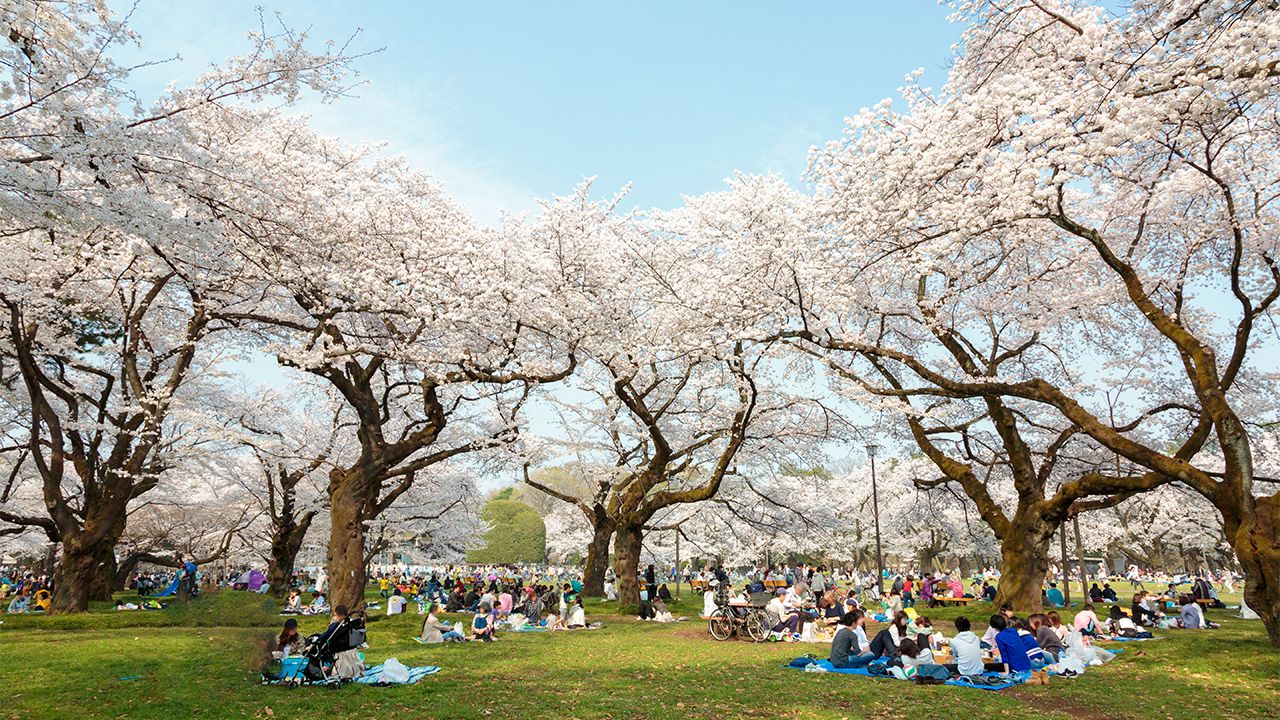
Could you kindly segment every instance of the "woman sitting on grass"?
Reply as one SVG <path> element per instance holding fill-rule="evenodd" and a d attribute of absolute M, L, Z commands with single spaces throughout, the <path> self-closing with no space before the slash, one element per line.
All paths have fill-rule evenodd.
<path fill-rule="evenodd" d="M 1072 628 L 1062 624 L 1061 617 L 1057 611 L 1051 609 L 1046 615 L 1046 624 L 1059 638 L 1060 642 L 1065 643 L 1067 636 L 1071 633 Z"/>
<path fill-rule="evenodd" d="M 662 598 L 658 597 L 654 602 L 653 607 L 653 621 L 664 623 L 674 622 L 675 620 Z"/>
<path fill-rule="evenodd" d="M 927 617 L 923 615 L 919 615 L 907 626 L 907 637 L 914 640 L 921 648 L 933 649 L 933 637 L 934 629 L 931 620 Z"/>
<path fill-rule="evenodd" d="M 1094 606 L 1090 603 L 1084 605 L 1082 610 L 1076 615 L 1073 623 L 1076 630 L 1085 636 L 1092 637 L 1097 637 L 1101 632 L 1101 624 L 1094 610 Z"/>
<path fill-rule="evenodd" d="M 1038 645 L 1051 663 L 1057 662 L 1063 648 L 1062 639 L 1049 623 L 1049 618 L 1044 614 L 1039 613 L 1031 615 L 1027 620 Z"/>
<path fill-rule="evenodd" d="M 921 647 L 914 639 L 907 638 L 902 640 L 899 646 L 899 653 L 903 667 L 918 667 L 922 665 L 931 665 L 936 664 L 932 651 L 927 647 Z"/>
<path fill-rule="evenodd" d="M 20 590 L 11 601 L 7 609 L 8 614 L 16 614 L 27 613 L 29 610 L 29 599 L 24 590 Z"/>
<path fill-rule="evenodd" d="M 893 658 L 898 657 L 900 644 L 907 636 L 907 631 L 909 620 L 905 612 L 899 611 L 888 628 L 881 630 L 872 641 L 870 645 L 870 650 L 876 657 Z"/>
<path fill-rule="evenodd" d="M 572 603 L 566 625 L 568 629 L 584 628 L 587 626 L 582 598 L 580 595 L 575 597 Z"/>
<path fill-rule="evenodd" d="M 326 599 L 323 593 L 318 592 L 314 594 L 313 601 L 306 607 L 302 609 L 302 615 L 322 615 L 327 614 L 329 610 Z"/>
<path fill-rule="evenodd" d="M 276 648 L 271 654 L 278 661 L 301 653 L 303 645 L 303 639 L 299 633 L 297 619 L 289 618 L 284 624 L 282 631 L 276 641 Z"/>
<path fill-rule="evenodd" d="M 1184 595 L 1181 599 L 1179 626 L 1185 629 L 1214 629 L 1220 627 L 1218 624 L 1209 622 L 1205 619 L 1201 605 L 1190 595 Z"/>
<path fill-rule="evenodd" d="M 440 621 L 437 615 L 439 608 L 437 604 L 431 602 L 419 639 L 426 644 L 435 644 L 462 641 L 466 639 L 461 632 L 447 624 Z"/>

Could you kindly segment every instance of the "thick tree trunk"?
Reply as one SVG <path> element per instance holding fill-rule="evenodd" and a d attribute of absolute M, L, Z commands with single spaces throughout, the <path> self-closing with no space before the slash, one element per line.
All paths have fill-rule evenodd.
<path fill-rule="evenodd" d="M 90 595 L 97 573 L 98 555 L 95 548 L 84 549 L 73 543 L 64 542 L 62 552 L 56 569 L 54 590 L 52 594 L 49 612 L 53 614 L 84 612 L 88 610 Z"/>
<path fill-rule="evenodd" d="M 614 544 L 614 567 L 617 580 L 617 589 L 620 608 L 629 608 L 638 607 L 640 601 L 638 576 L 643 540 L 643 526 L 619 525 L 616 529 Z"/>
<path fill-rule="evenodd" d="M 593 530 L 593 537 L 588 547 L 584 571 L 582 594 L 587 597 L 604 597 L 604 581 L 609 559 L 609 549 L 614 530 L 614 523 L 607 521 L 602 522 L 598 519 Z"/>
<path fill-rule="evenodd" d="M 1001 576 L 996 599 L 997 604 L 1009 603 L 1020 614 L 1043 611 L 1043 583 L 1047 575 L 1050 562 L 1050 541 L 1056 528 L 1036 522 L 1034 528 L 1022 527 L 1015 523 L 1015 530 L 1002 540 L 1001 548 L 1002 558 Z"/>
<path fill-rule="evenodd" d="M 1233 546 L 1245 574 L 1244 599 L 1248 606 L 1259 615 L 1273 645 L 1280 648 L 1280 494 L 1257 498 L 1254 511 L 1242 524 L 1234 536 Z"/>
<path fill-rule="evenodd" d="M 305 516 L 296 523 L 291 518 L 286 522 L 280 523 L 273 531 L 267 577 L 271 594 L 278 598 L 286 596 L 290 588 L 296 559 L 311 523 L 311 516 Z"/>
<path fill-rule="evenodd" d="M 115 547 L 114 543 L 109 545 L 105 543 L 98 548 L 95 561 L 95 574 L 90 591 L 90 599 L 94 601 L 108 601 L 112 600 L 113 593 L 117 590 L 116 585 L 117 561 L 114 553 Z"/>
<path fill-rule="evenodd" d="M 330 587 L 328 598 L 330 606 L 345 605 L 352 611 L 364 609 L 364 595 L 367 582 L 365 558 L 365 528 L 362 513 L 364 502 L 358 488 L 360 480 L 353 470 L 339 477 L 336 473 L 331 477 L 329 490 L 331 526 L 326 566 Z"/>

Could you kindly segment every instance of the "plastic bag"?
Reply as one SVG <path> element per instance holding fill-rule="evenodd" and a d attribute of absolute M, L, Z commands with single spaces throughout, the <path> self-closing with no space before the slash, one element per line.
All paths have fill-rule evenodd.
<path fill-rule="evenodd" d="M 409 682 L 409 675 L 408 668 L 395 658 L 390 658 L 384 662 L 382 673 L 379 679 L 382 683 L 401 684 Z"/>

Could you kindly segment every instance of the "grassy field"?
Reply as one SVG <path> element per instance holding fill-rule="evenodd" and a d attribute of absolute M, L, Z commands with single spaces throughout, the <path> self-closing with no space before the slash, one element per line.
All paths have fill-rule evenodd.
<path fill-rule="evenodd" d="M 370 665 L 393 656 L 410 665 L 440 665 L 444 670 L 414 686 L 384 688 L 348 685 L 338 689 L 263 687 L 255 679 L 262 646 L 282 622 L 273 603 L 241 593 L 225 592 L 208 596 L 191 607 L 154 612 L 113 613 L 105 606 L 81 617 L 0 616 L 0 719 L 165 718 L 682 718 L 1064 718 L 1280 718 L 1280 655 L 1267 643 L 1260 624 L 1233 619 L 1233 611 L 1209 611 L 1224 628 L 1207 632 L 1158 631 L 1165 641 L 1125 644 L 1126 653 L 1114 662 L 1074 680 L 1056 680 L 1049 688 L 1021 687 L 998 693 L 950 687 L 921 687 L 896 681 L 790 671 L 778 667 L 799 654 L 827 654 L 827 645 L 710 640 L 702 621 L 660 625 L 609 614 L 607 604 L 589 601 L 589 619 L 604 621 L 605 629 L 551 634 L 506 634 L 493 644 L 423 646 L 413 641 L 421 621 L 413 608 L 403 616 L 373 615 L 368 630 Z M 304 634 L 321 630 L 325 619 L 303 619 Z M 698 607 L 688 597 L 674 609 L 696 617 Z M 928 615 L 949 620 L 961 611 L 937 609 Z M 967 610 L 974 619 L 990 615 L 989 605 Z"/>

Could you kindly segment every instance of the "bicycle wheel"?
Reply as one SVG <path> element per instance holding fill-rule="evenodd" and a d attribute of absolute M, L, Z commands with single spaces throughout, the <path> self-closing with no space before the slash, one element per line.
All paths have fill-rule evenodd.
<path fill-rule="evenodd" d="M 758 642 L 763 642 L 768 639 L 769 629 L 767 625 L 766 614 L 762 611 L 754 611 L 749 613 L 745 621 L 747 632 L 753 641 Z"/>
<path fill-rule="evenodd" d="M 715 639 L 719 641 L 727 640 L 733 633 L 733 619 L 726 614 L 723 610 L 719 609 L 712 613 L 708 622 L 708 627 L 710 635 Z"/>

